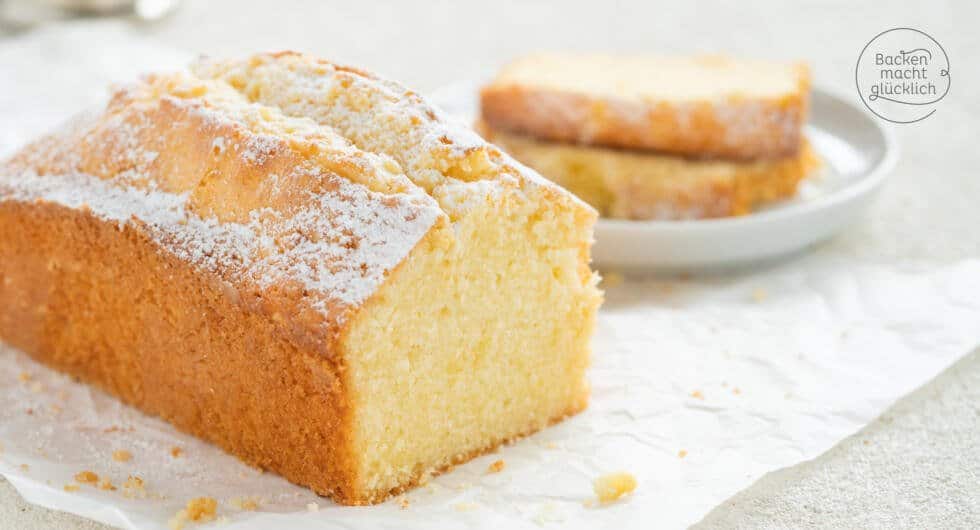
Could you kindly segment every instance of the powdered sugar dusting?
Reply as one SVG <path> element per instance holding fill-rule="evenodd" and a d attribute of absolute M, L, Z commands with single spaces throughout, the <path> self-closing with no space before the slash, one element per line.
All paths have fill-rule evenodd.
<path fill-rule="evenodd" d="M 308 292 L 311 306 L 322 311 L 337 304 L 357 306 L 378 289 L 388 271 L 397 265 L 429 230 L 441 214 L 439 210 L 385 197 L 345 181 L 341 181 L 336 193 L 324 194 L 294 215 L 288 217 L 268 212 L 256 212 L 249 223 L 220 222 L 199 217 L 188 209 L 186 196 L 149 189 L 139 189 L 118 180 L 105 180 L 81 174 L 47 176 L 23 174 L 0 174 L 0 201 L 47 201 L 75 209 L 87 209 L 100 218 L 121 225 L 140 223 L 161 247 L 197 267 L 233 281 L 254 281 L 261 289 L 281 285 L 286 281 L 297 282 Z"/>
<path fill-rule="evenodd" d="M 438 199 L 452 195 L 439 193 L 436 188 L 460 182 L 486 181 L 493 184 L 472 187 L 471 193 L 493 192 L 506 188 L 547 187 L 561 190 L 552 183 L 489 144 L 466 125 L 429 104 L 417 94 L 397 84 L 307 56 L 286 53 L 274 55 L 258 55 L 244 61 L 215 61 L 203 59 L 190 67 L 194 73 L 203 78 L 224 80 L 247 96 L 261 103 L 279 108 L 285 115 L 308 117 L 337 131 L 363 150 L 394 157 L 414 184 L 424 189 Z M 450 211 L 461 204 L 480 202 L 469 200 L 440 205 Z M 578 201 L 568 194 L 569 200 Z"/>

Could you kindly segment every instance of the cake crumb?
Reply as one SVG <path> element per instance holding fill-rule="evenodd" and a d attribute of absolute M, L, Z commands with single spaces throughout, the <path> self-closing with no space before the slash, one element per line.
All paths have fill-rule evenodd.
<path fill-rule="evenodd" d="M 185 527 L 187 522 L 206 522 L 214 520 L 216 516 L 217 501 L 210 497 L 198 497 L 187 502 L 186 507 L 178 512 L 168 521 L 168 525 L 171 530 L 181 530 Z"/>
<path fill-rule="evenodd" d="M 75 492 L 79 490 L 80 486 L 77 484 L 67 484 L 63 486 L 64 491 L 69 492 Z"/>
<path fill-rule="evenodd" d="M 19 465 L 20 470 L 25 472 L 29 471 L 30 467 L 28 464 L 24 463 L 23 463 Z"/>
<path fill-rule="evenodd" d="M 103 477 L 100 481 L 98 485 L 99 489 L 109 491 L 114 491 L 118 489 L 114 486 L 108 478 Z"/>
<path fill-rule="evenodd" d="M 634 476 L 627 472 L 614 472 L 597 478 L 593 483 L 593 489 L 600 503 L 604 504 L 613 502 L 634 491 L 637 486 L 637 482 Z"/>
<path fill-rule="evenodd" d="M 487 473 L 497 473 L 503 470 L 506 464 L 504 460 L 500 459 L 495 461 L 491 463 L 487 470 Z"/>
<path fill-rule="evenodd" d="M 403 496 L 401 496 L 398 501 L 398 503 L 401 509 L 405 510 L 406 508 L 407 510 L 410 505 L 410 503 L 407 497 Z"/>
<path fill-rule="evenodd" d="M 32 379 L 32 375 L 30 373 L 26 372 L 21 372 L 18 376 L 18 380 L 21 382 L 25 382 L 25 383 L 31 380 Z"/>
<path fill-rule="evenodd" d="M 170 449 L 170 453 L 173 458 L 177 458 L 181 456 L 182 456 L 183 452 L 182 448 L 178 447 L 179 446 L 175 446 Z"/>
<path fill-rule="evenodd" d="M 475 503 L 471 502 L 460 502 L 453 505 L 453 508 L 457 511 L 462 512 L 466 512 L 475 510 L 479 506 Z"/>
<path fill-rule="evenodd" d="M 189 500 L 185 509 L 189 520 L 194 521 L 207 521 L 211 520 L 215 517 L 217 506 L 217 501 L 210 497 L 200 497 Z"/>
<path fill-rule="evenodd" d="M 701 400 L 705 399 L 703 393 L 699 390 L 695 390 L 690 393 L 690 397 Z"/>
<path fill-rule="evenodd" d="M 317 512 L 319 511 L 319 507 L 318 503 L 314 502 L 309 502 L 306 506 L 308 512 Z"/>
<path fill-rule="evenodd" d="M 247 511 L 254 511 L 258 509 L 259 505 L 258 499 L 252 498 L 232 498 L 229 502 L 232 506 L 240 510 Z"/>
<path fill-rule="evenodd" d="M 682 459 L 686 457 L 688 455 L 688 451 L 684 449 L 682 449 L 678 451 L 678 457 Z"/>
<path fill-rule="evenodd" d="M 740 395 L 741 393 L 741 392 L 740 388 L 736 387 L 734 389 L 733 387 L 732 393 L 735 395 Z"/>
<path fill-rule="evenodd" d="M 122 462 L 126 462 L 132 459 L 132 453 L 127 450 L 117 450 L 113 452 L 112 457 L 115 461 Z"/>
<path fill-rule="evenodd" d="M 863 445 L 870 445 L 870 440 L 863 440 Z"/>
<path fill-rule="evenodd" d="M 78 473 L 74 476 L 75 481 L 82 484 L 96 484 L 99 480 L 98 475 L 91 471 L 85 470 Z"/>
<path fill-rule="evenodd" d="M 123 484 L 124 492 L 124 496 L 128 498 L 139 497 L 137 498 L 142 498 L 146 496 L 144 481 L 137 476 L 130 475 Z"/>
<path fill-rule="evenodd" d="M 756 288 L 752 293 L 752 300 L 757 303 L 760 303 L 764 301 L 768 298 L 768 294 L 766 290 L 762 288 Z"/>

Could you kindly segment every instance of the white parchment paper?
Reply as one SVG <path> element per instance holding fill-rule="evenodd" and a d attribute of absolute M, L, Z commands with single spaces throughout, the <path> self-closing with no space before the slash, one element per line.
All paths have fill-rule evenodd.
<path fill-rule="evenodd" d="M 871 260 L 831 244 L 806 257 L 765 270 L 715 278 L 611 282 L 599 320 L 591 378 L 594 393 L 588 410 L 568 421 L 467 464 L 406 495 L 407 508 L 397 500 L 375 507 L 341 507 L 272 475 L 254 470 L 218 450 L 117 402 L 113 398 L 38 365 L 19 352 L 0 346 L 0 471 L 28 501 L 128 528 L 165 528 L 167 520 L 192 497 L 210 496 L 220 500 L 218 513 L 229 528 L 426 528 L 456 526 L 491 528 L 581 527 L 680 528 L 697 521 L 713 507 L 767 472 L 814 457 L 870 421 L 896 399 L 925 382 L 980 342 L 980 258 L 943 263 Z M 188 57 L 139 40 L 121 26 L 89 24 L 32 34 L 0 47 L 0 62 L 11 75 L 0 80 L 0 155 L 103 97 L 106 81 L 130 79 L 138 71 L 177 66 Z M 606 472 L 628 470 L 640 481 L 634 495 L 603 508 L 592 504 L 592 480 Z M 107 492 L 87 485 L 72 493 L 62 488 L 82 469 L 110 478 L 119 489 Z M 145 495 L 127 496 L 122 483 L 132 474 L 145 480 Z M 257 499 L 258 511 L 241 511 L 233 500 Z M 486 474 L 487 466 L 499 458 L 507 463 L 502 473 Z M 111 457 L 118 448 L 132 452 L 133 459 L 120 463 Z"/>

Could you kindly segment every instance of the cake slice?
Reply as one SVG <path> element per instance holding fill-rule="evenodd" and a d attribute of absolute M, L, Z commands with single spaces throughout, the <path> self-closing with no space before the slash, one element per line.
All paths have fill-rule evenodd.
<path fill-rule="evenodd" d="M 43 362 L 87 381 L 244 459 L 345 504 L 375 503 L 425 480 L 429 476 L 577 412 L 587 406 L 589 343 L 600 295 L 588 263 L 595 210 L 522 166 L 460 125 L 448 121 L 411 91 L 361 72 L 298 54 L 259 55 L 242 61 L 202 63 L 191 73 L 152 76 L 118 91 L 106 108 L 30 145 L 0 167 L 0 338 Z"/>
<path fill-rule="evenodd" d="M 812 174 L 820 162 L 806 140 L 796 155 L 781 158 L 752 160 L 693 159 L 645 151 L 635 151 L 542 141 L 528 136 L 495 130 L 481 123 L 476 128 L 483 136 L 532 168 L 564 187 L 596 208 L 603 217 L 634 220 L 679 220 L 712 218 L 743 215 L 774 202 L 794 196 L 801 181 Z"/>
<path fill-rule="evenodd" d="M 481 116 L 492 129 L 531 136 L 537 139 L 679 154 L 687 156 L 738 159 L 779 158 L 794 156 L 800 148 L 808 104 L 809 76 L 806 65 L 709 57 L 612 56 L 598 54 L 548 53 L 526 56 L 504 67 L 493 81 L 481 91 Z"/>

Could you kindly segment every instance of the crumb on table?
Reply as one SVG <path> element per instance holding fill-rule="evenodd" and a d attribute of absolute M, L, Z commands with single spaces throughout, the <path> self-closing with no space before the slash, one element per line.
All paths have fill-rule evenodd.
<path fill-rule="evenodd" d="M 144 481 L 140 477 L 136 476 L 130 475 L 123 484 L 124 496 L 128 498 L 139 497 L 141 498 L 146 496 Z"/>
<path fill-rule="evenodd" d="M 704 397 L 703 393 L 699 390 L 695 390 L 690 393 L 690 397 L 697 399 L 702 400 L 705 398 Z"/>
<path fill-rule="evenodd" d="M 99 480 L 99 476 L 95 473 L 91 471 L 85 470 L 78 473 L 74 476 L 75 481 L 82 484 L 96 484 Z"/>
<path fill-rule="evenodd" d="M 688 455 L 688 451 L 684 449 L 682 449 L 678 451 L 678 457 L 682 459 L 686 457 Z"/>
<path fill-rule="evenodd" d="M 593 483 L 593 488 L 596 495 L 601 503 L 609 503 L 615 501 L 632 492 L 637 488 L 637 481 L 633 475 L 627 472 L 615 472 L 598 477 Z"/>
<path fill-rule="evenodd" d="M 198 497 L 188 501 L 185 507 L 174 515 L 168 522 L 169 527 L 173 530 L 182 530 L 185 526 L 187 522 L 205 522 L 214 520 L 216 516 L 217 502 L 214 498 L 208 497 Z"/>
<path fill-rule="evenodd" d="M 103 477 L 99 482 L 98 486 L 101 490 L 114 491 L 117 489 L 111 482 L 108 478 Z"/>
<path fill-rule="evenodd" d="M 77 484 L 67 484 L 62 488 L 67 492 L 74 492 L 79 490 L 80 486 Z"/>
<path fill-rule="evenodd" d="M 130 451 L 124 450 L 117 450 L 113 452 L 112 457 L 115 461 L 122 462 L 126 462 L 132 459 L 132 455 Z"/>
<path fill-rule="evenodd" d="M 177 458 L 181 456 L 183 452 L 182 448 L 178 447 L 179 446 L 175 446 L 171 448 L 170 453 L 173 458 Z"/>
<path fill-rule="evenodd" d="M 499 459 L 490 464 L 487 470 L 488 473 L 497 473 L 501 471 L 505 468 L 505 460 Z"/>
<path fill-rule="evenodd" d="M 308 511 L 311 512 L 318 512 L 319 510 L 319 504 L 315 502 L 311 502 L 306 505 Z"/>
<path fill-rule="evenodd" d="M 258 499 L 252 498 L 232 498 L 229 502 L 232 506 L 240 510 L 247 511 L 254 511 L 259 508 L 259 503 Z"/>

